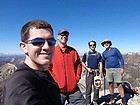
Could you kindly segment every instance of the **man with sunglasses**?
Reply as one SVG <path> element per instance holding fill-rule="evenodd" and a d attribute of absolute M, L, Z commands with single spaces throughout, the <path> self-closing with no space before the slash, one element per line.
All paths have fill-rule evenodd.
<path fill-rule="evenodd" d="M 124 73 L 124 60 L 121 53 L 120 52 L 117 48 L 113 47 L 110 46 L 112 46 L 112 42 L 110 40 L 106 39 L 104 40 L 103 40 L 101 44 L 105 49 L 105 50 L 102 54 L 102 61 L 105 62 L 106 76 L 106 78 L 109 84 L 109 89 L 111 97 L 110 96 L 110 101 L 111 105 L 115 105 L 114 92 L 114 83 L 116 83 L 118 88 L 118 90 L 120 94 L 122 100 L 122 104 L 125 105 L 127 105 L 125 97 L 124 90 L 122 84 L 122 76 Z"/>
<path fill-rule="evenodd" d="M 60 92 L 59 88 L 57 84 L 52 77 L 47 69 L 48 65 L 51 61 L 54 54 L 54 52 L 56 40 L 54 39 L 53 30 L 50 24 L 47 22 L 43 20 L 34 20 L 27 23 L 22 27 L 21 32 L 21 41 L 19 45 L 21 49 L 25 54 L 25 60 L 19 64 L 18 69 L 14 72 L 6 83 L 5 88 L 5 94 L 4 105 L 62 105 L 61 103 L 60 96 Z"/>
<path fill-rule="evenodd" d="M 100 53 L 96 51 L 96 43 L 95 41 L 91 41 L 87 43 L 89 44 L 88 45 L 90 50 L 88 52 L 84 53 L 82 60 L 82 64 L 84 68 L 85 68 L 87 72 L 86 73 L 86 101 L 87 105 L 98 105 L 98 101 L 97 103 L 99 96 L 99 88 L 95 87 L 94 83 L 95 81 L 94 82 L 94 77 L 99 76 L 99 72 L 100 74 L 100 78 L 102 74 L 102 68 L 101 55 Z M 93 102 L 91 102 L 91 94 L 92 90 L 92 86 L 93 84 L 94 91 Z"/>
<path fill-rule="evenodd" d="M 58 41 L 58 45 L 55 47 L 55 51 L 54 56 L 51 63 L 48 68 L 48 69 L 57 83 L 58 83 L 61 93 L 61 101 L 63 105 L 64 105 L 66 101 L 67 99 L 67 105 L 86 105 L 85 99 L 84 98 L 79 88 L 77 82 L 78 84 L 80 77 L 81 79 L 82 66 L 81 62 L 80 57 L 77 52 L 74 48 L 67 45 L 67 43 L 69 36 L 69 32 L 67 30 L 63 29 L 62 29 L 58 31 L 58 35 L 57 37 Z"/>

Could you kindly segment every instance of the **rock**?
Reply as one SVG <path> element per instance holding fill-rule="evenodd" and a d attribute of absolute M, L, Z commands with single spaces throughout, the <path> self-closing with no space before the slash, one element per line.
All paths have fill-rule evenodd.
<path fill-rule="evenodd" d="M 138 94 L 133 94 L 135 95 L 131 94 L 125 93 L 128 105 L 140 105 L 140 87 L 136 87 L 137 91 L 138 89 Z M 109 102 L 109 98 L 110 96 L 108 88 L 108 86 L 106 86 L 106 89 L 104 93 L 103 86 L 100 90 L 99 97 L 99 101 L 100 105 L 102 105 L 106 102 Z M 86 87 L 85 84 L 85 72 L 83 72 L 82 75 L 82 77 L 79 82 L 79 87 L 85 98 Z M 121 103 L 121 98 L 118 92 L 118 90 L 116 87 L 114 92 L 115 96 L 116 101 L 117 99 L 116 103 Z M 93 95 L 94 91 L 93 89 L 91 96 L 92 98 L 90 99 L 93 99 Z"/>

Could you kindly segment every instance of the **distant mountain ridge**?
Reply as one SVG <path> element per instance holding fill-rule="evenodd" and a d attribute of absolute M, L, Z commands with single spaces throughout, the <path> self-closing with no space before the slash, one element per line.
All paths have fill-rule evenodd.
<path fill-rule="evenodd" d="M 0 68 L 3 64 L 4 65 L 8 63 L 10 63 L 16 65 L 22 60 L 24 59 L 25 55 L 23 54 L 16 54 L 8 53 L 10 54 L 0 53 Z"/>
<path fill-rule="evenodd" d="M 140 68 L 140 53 L 128 52 L 130 53 L 123 54 L 124 59 L 125 63 L 125 73 L 124 80 L 130 81 L 129 82 L 133 85 L 131 86 L 138 87 L 136 86 L 140 87 L 140 81 L 139 83 L 140 79 L 140 70 L 139 72 Z M 24 54 L 6 54 L 0 53 L 0 67 L 8 63 L 12 64 L 16 66 L 22 61 L 24 60 L 25 56 Z M 81 56 L 82 59 L 83 54 L 79 56 Z"/>

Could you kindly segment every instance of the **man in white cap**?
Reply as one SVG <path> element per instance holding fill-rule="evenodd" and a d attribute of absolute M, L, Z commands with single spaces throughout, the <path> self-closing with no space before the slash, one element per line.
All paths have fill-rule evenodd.
<path fill-rule="evenodd" d="M 111 41 L 106 39 L 107 40 L 102 40 L 104 41 L 100 44 L 104 47 L 105 47 L 106 50 L 102 53 L 102 61 L 105 62 L 106 76 L 107 80 L 109 84 L 109 89 L 111 97 L 110 96 L 110 101 L 111 105 L 114 105 L 115 102 L 114 97 L 114 83 L 117 83 L 118 90 L 120 94 L 122 99 L 122 103 L 123 105 L 127 105 L 125 97 L 124 90 L 122 84 L 122 76 L 124 72 L 124 60 L 121 53 L 120 52 L 117 48 L 113 47 L 111 47 L 112 43 Z"/>

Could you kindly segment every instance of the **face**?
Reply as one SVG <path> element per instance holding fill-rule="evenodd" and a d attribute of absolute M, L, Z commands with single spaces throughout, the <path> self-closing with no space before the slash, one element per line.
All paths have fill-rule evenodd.
<path fill-rule="evenodd" d="M 92 42 L 91 41 L 89 47 L 93 52 L 95 50 L 96 46 L 96 44 Z"/>
<path fill-rule="evenodd" d="M 60 43 L 66 45 L 68 40 L 68 35 L 66 34 L 67 35 L 63 34 L 62 35 L 58 35 L 57 38 L 59 42 Z"/>
<path fill-rule="evenodd" d="M 20 48 L 23 50 L 26 55 L 25 63 L 28 65 L 29 65 L 34 69 L 44 69 L 41 67 L 45 66 L 44 67 L 48 65 L 51 61 L 54 53 L 54 47 L 55 47 L 53 42 L 55 42 L 52 31 L 49 29 L 39 29 L 33 28 L 29 30 L 29 35 L 30 35 L 28 40 L 25 44 L 25 42 L 21 42 L 20 44 Z"/>
<path fill-rule="evenodd" d="M 106 42 L 105 44 L 104 42 L 104 46 L 107 50 L 110 46 L 110 43 Z"/>

